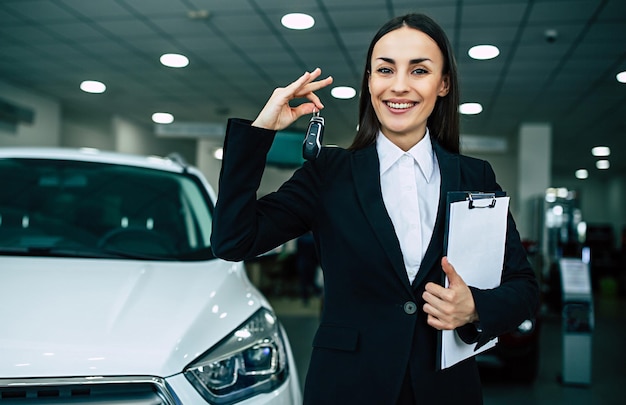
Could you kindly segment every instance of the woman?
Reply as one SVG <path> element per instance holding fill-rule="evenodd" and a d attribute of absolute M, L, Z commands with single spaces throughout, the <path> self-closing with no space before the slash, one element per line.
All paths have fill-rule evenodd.
<path fill-rule="evenodd" d="M 316 161 L 305 163 L 278 191 L 257 200 L 255 195 L 274 134 L 302 116 L 324 108 L 315 92 L 333 82 L 331 77 L 319 81 L 320 69 L 307 73 L 285 88 L 276 89 L 254 122 L 230 119 L 227 131 L 212 242 L 216 255 L 228 260 L 240 260 L 256 256 L 309 231 L 313 233 L 324 276 L 325 303 L 312 354 L 304 392 L 305 404 L 346 404 L 483 403 L 479 375 L 473 357 L 441 372 L 436 370 L 437 330 L 456 330 L 465 341 L 480 346 L 496 336 L 512 329 L 534 314 L 538 301 L 538 286 L 509 213 L 505 259 L 501 286 L 485 291 L 466 285 L 443 255 L 446 192 L 468 190 L 493 191 L 501 189 L 488 162 L 459 155 L 458 88 L 455 63 L 446 35 L 434 21 L 423 15 L 413 14 L 389 20 L 373 38 L 368 53 L 361 90 L 359 130 L 350 149 L 324 148 Z M 310 101 L 292 108 L 289 101 L 302 96 Z M 450 281 L 448 289 L 441 286 L 444 272 Z"/>

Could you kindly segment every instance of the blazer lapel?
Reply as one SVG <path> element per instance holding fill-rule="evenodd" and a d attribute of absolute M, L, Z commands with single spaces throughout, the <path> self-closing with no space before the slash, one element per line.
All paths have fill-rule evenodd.
<path fill-rule="evenodd" d="M 410 291 L 409 281 L 404 264 L 401 249 L 391 220 L 384 205 L 380 183 L 380 171 L 378 155 L 374 144 L 354 153 L 352 160 L 352 171 L 359 202 L 367 218 L 382 246 L 391 261 L 394 271 Z"/>
<path fill-rule="evenodd" d="M 443 246 L 446 222 L 447 202 L 447 195 L 448 191 L 458 191 L 460 186 L 460 168 L 458 155 L 449 152 L 445 150 L 434 140 L 432 140 L 434 150 L 438 160 L 441 176 L 440 197 L 439 199 L 438 210 L 432 237 L 423 259 L 416 277 L 412 284 L 413 287 L 417 287 L 423 282 L 429 271 L 440 268 L 438 261 L 443 254 Z"/>

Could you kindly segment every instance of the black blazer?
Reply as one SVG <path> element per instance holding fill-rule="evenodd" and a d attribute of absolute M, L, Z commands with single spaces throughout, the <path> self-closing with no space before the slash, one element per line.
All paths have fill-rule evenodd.
<path fill-rule="evenodd" d="M 230 119 L 228 125 L 217 200 L 213 221 L 212 248 L 218 257 L 235 261 L 255 257 L 312 229 L 324 276 L 324 308 L 316 335 L 304 392 L 304 404 L 394 404 L 408 367 L 414 391 L 426 404 L 482 403 L 480 380 L 474 359 L 469 359 L 443 371 L 436 371 L 437 331 L 427 324 L 421 296 L 428 281 L 442 283 L 443 275 L 440 263 L 443 251 L 446 192 L 451 191 L 487 191 L 500 190 L 490 165 L 484 161 L 448 152 L 433 142 L 441 173 L 441 196 L 433 235 L 417 276 L 411 285 L 408 280 L 399 243 L 383 202 L 379 176 L 379 161 L 375 145 L 356 151 L 325 147 L 316 161 L 306 163 L 277 191 L 257 200 L 256 193 L 275 132 L 249 126 L 249 121 Z M 472 289 L 482 332 L 478 332 L 472 325 L 460 328 L 480 345 L 492 338 L 517 327 L 523 320 L 533 316 L 538 303 L 538 287 L 512 218 L 509 213 L 505 262 L 501 286 L 491 290 Z"/>

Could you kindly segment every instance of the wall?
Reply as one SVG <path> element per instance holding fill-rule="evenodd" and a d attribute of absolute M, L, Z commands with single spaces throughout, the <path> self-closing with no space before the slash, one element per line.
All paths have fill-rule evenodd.
<path fill-rule="evenodd" d="M 519 201 L 517 197 L 518 181 L 518 161 L 517 156 L 510 150 L 505 153 L 466 153 L 469 155 L 480 159 L 487 160 L 491 165 L 496 175 L 496 180 L 501 187 L 511 197 L 510 204 L 511 211 L 516 218 L 519 213 Z"/>
<path fill-rule="evenodd" d="M 61 108 L 59 102 L 49 97 L 27 90 L 19 88 L 4 82 L 0 80 L 0 97 L 8 102 L 14 103 L 19 106 L 33 109 L 35 114 L 33 124 L 19 124 L 15 133 L 10 132 L 4 129 L 0 129 L 0 147 L 15 146 L 58 146 L 60 141 L 60 114 Z"/>
<path fill-rule="evenodd" d="M 108 115 L 100 115 L 98 116 L 84 112 L 64 110 L 62 115 L 61 134 L 61 146 L 78 148 L 83 147 L 87 147 L 110 151 L 115 151 L 115 140 L 113 133 L 111 120 Z"/>
<path fill-rule="evenodd" d="M 216 159 L 214 156 L 214 152 L 223 145 L 223 140 L 200 139 L 197 142 L 196 161 L 198 169 L 202 172 L 217 194 L 219 176 L 221 168 L 221 160 Z"/>
<path fill-rule="evenodd" d="M 166 156 L 174 152 L 180 154 L 189 164 L 196 165 L 196 152 L 197 140 L 160 138 L 155 135 L 152 127 L 145 127 L 119 116 L 112 117 L 112 128 L 115 140 L 115 150 L 119 152 L 125 153 L 147 155 Z"/>
<path fill-rule="evenodd" d="M 221 160 L 215 159 L 214 154 L 215 150 L 223 146 L 223 139 L 202 139 L 198 141 L 197 156 L 197 166 L 205 176 L 215 191 L 218 192 L 218 184 L 221 167 Z M 260 197 L 278 189 L 280 185 L 290 178 L 295 169 L 283 169 L 270 166 L 267 166 L 264 171 L 261 183 L 257 195 Z"/>

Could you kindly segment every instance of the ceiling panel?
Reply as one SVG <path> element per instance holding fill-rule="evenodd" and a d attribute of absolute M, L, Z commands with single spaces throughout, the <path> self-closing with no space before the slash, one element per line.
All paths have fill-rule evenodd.
<path fill-rule="evenodd" d="M 147 16 L 151 16 L 169 14 L 185 14 L 188 10 L 184 2 L 180 0 L 157 1 L 151 0 L 117 0 L 121 5 L 139 14 Z"/>
<path fill-rule="evenodd" d="M 115 1 L 96 1 L 74 0 L 56 0 L 57 4 L 62 7 L 73 10 L 73 12 L 81 15 L 84 17 L 94 20 L 112 18 L 129 18 L 130 14 L 128 9 L 121 6 Z"/>
<path fill-rule="evenodd" d="M 591 16 L 599 9 L 603 8 L 605 2 L 600 0 L 554 0 L 552 1 L 538 1 L 534 3 L 530 17 L 533 22 L 551 23 L 584 21 L 588 21 Z"/>
<path fill-rule="evenodd" d="M 143 21 L 129 18 L 130 19 L 101 20 L 97 22 L 98 25 L 117 38 L 122 38 L 127 41 L 136 38 L 149 38 L 159 35 L 154 30 Z"/>
<path fill-rule="evenodd" d="M 467 2 L 463 9 L 462 17 L 463 21 L 467 21 L 467 26 L 474 27 L 483 27 L 486 25 L 504 25 L 515 26 L 519 25 L 525 11 L 528 6 L 526 2 L 509 2 L 476 4 L 471 2 Z"/>
<path fill-rule="evenodd" d="M 27 20 L 41 22 L 65 20 L 66 21 L 70 21 L 75 17 L 63 7 L 59 7 L 56 2 L 45 0 L 34 0 L 12 1 L 10 0 L 5 2 L 6 10 L 16 12 L 23 18 Z"/>
<path fill-rule="evenodd" d="M 177 15 L 175 16 L 160 17 L 162 16 L 152 17 L 147 20 L 160 30 L 163 35 L 180 38 L 189 37 L 194 37 L 211 36 L 211 29 L 204 20 L 191 20 L 184 15 Z"/>
<path fill-rule="evenodd" d="M 104 32 L 92 23 L 71 21 L 71 22 L 63 21 L 65 22 L 51 22 L 46 24 L 42 24 L 45 30 L 56 38 L 61 37 L 68 41 L 77 42 L 106 41 L 108 38 L 105 31 Z"/>

